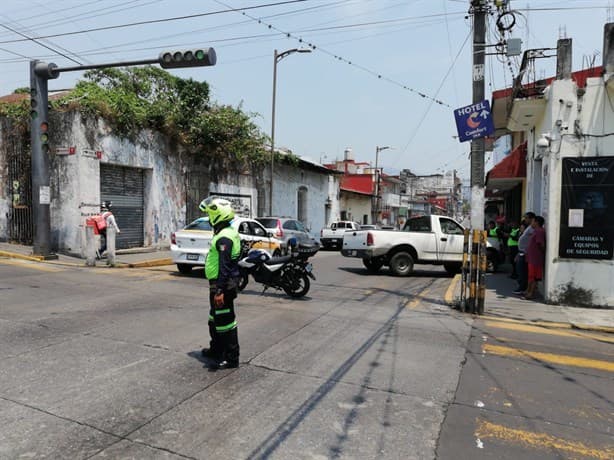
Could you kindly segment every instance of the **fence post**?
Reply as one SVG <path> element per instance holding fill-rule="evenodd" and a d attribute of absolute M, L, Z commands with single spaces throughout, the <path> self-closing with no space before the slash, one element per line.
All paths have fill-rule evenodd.
<path fill-rule="evenodd" d="M 107 248 L 107 265 L 115 266 L 116 237 L 116 232 L 114 226 L 107 226 L 106 236 L 107 242 L 106 240 Z"/>
<path fill-rule="evenodd" d="M 479 232 L 479 230 L 472 230 L 471 260 L 470 294 L 469 303 L 469 309 L 470 313 L 475 313 L 477 306 L 476 302 L 477 298 L 478 265 Z"/>
<path fill-rule="evenodd" d="M 479 247 L 480 251 L 479 262 L 478 300 L 477 305 L 477 314 L 481 316 L 484 312 L 485 296 L 485 286 L 487 266 L 487 231 L 480 231 L 480 240 Z"/>
<path fill-rule="evenodd" d="M 467 308 L 467 290 L 469 271 L 469 241 L 470 229 L 464 229 L 463 256 L 462 265 L 461 284 L 460 307 L 460 312 L 466 312 Z"/>
<path fill-rule="evenodd" d="M 96 264 L 95 259 L 96 261 L 96 238 L 94 234 L 94 228 L 89 225 L 85 225 L 86 246 L 85 250 L 86 260 L 86 266 L 95 266 Z"/>

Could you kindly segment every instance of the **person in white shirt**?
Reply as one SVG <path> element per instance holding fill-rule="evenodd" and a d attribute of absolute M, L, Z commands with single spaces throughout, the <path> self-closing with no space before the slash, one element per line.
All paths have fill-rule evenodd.
<path fill-rule="evenodd" d="M 100 251 L 100 256 L 106 251 L 107 247 L 107 228 L 111 226 L 115 229 L 116 234 L 122 233 L 121 232 L 111 211 L 112 202 L 108 201 L 102 202 L 101 210 L 101 214 L 106 223 L 106 228 L 99 230 L 101 237 L 102 241 Z"/>

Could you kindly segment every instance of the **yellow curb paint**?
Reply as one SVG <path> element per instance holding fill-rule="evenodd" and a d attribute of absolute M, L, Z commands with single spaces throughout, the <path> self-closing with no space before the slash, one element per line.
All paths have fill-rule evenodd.
<path fill-rule="evenodd" d="M 577 367 L 588 368 L 610 372 L 614 372 L 614 362 L 610 361 L 597 360 L 567 355 L 560 355 L 556 354 L 523 350 L 515 348 L 488 344 L 484 344 L 482 347 L 483 352 L 501 356 L 523 358 L 529 358 L 554 364 Z"/>
<path fill-rule="evenodd" d="M 554 329 L 531 325 L 526 324 L 510 323 L 502 322 L 491 320 L 485 320 L 484 325 L 490 327 L 520 332 L 524 332 L 548 335 L 586 339 L 592 339 L 604 342 L 614 343 L 614 338 L 598 336 L 593 335 L 581 332 Z"/>
<path fill-rule="evenodd" d="M 455 275 L 450 284 L 444 296 L 444 302 L 449 305 L 452 305 L 454 302 L 454 293 L 456 289 L 458 283 L 461 279 L 461 274 L 456 274 L 458 275 Z"/>
<path fill-rule="evenodd" d="M 47 272 L 60 272 L 65 270 L 59 267 L 54 267 L 50 265 L 46 264 L 37 264 L 27 263 L 25 260 L 21 261 L 17 260 L 13 260 L 7 259 L 9 260 L 1 260 L 0 264 L 4 265 L 17 266 L 25 268 L 29 268 L 35 270 Z"/>
<path fill-rule="evenodd" d="M 489 315 L 481 315 L 479 319 L 489 320 L 519 324 L 528 324 L 537 326 L 553 328 L 570 329 L 573 327 L 570 323 L 548 322 L 542 321 L 518 320 L 518 319 L 505 318 Z"/>
<path fill-rule="evenodd" d="M 521 324 L 528 324 L 548 328 L 573 329 L 614 334 L 614 327 L 594 325 L 578 323 L 566 323 L 542 321 L 519 320 L 517 319 L 505 318 L 489 315 L 482 315 L 478 318 L 482 319 Z"/>
<path fill-rule="evenodd" d="M 19 253 L 15 253 L 7 251 L 0 251 L 0 256 L 5 257 L 26 260 L 40 262 L 40 261 L 44 261 L 44 257 L 40 256 L 32 256 L 24 255 Z"/>
<path fill-rule="evenodd" d="M 140 262 L 130 263 L 126 264 L 131 268 L 155 267 L 159 266 L 172 265 L 173 263 L 171 258 L 166 258 L 162 259 L 157 259 L 146 261 Z"/>
<path fill-rule="evenodd" d="M 601 460 L 608 460 L 614 458 L 614 447 L 608 446 L 600 448 L 588 445 L 582 442 L 569 440 L 557 437 L 544 433 L 534 432 L 512 428 L 478 419 L 475 434 L 476 437 L 483 441 L 487 439 L 497 439 L 512 444 L 521 444 L 525 447 L 551 451 L 565 452 L 569 455 L 586 457 Z"/>

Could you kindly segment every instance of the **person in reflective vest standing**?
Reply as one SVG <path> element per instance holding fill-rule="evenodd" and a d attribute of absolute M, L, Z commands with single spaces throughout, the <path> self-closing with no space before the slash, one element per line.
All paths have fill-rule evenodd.
<path fill-rule="evenodd" d="M 210 348 L 202 349 L 202 355 L 214 361 L 212 368 L 217 369 L 235 368 L 239 366 L 239 349 L 237 323 L 235 314 L 234 303 L 238 290 L 239 269 L 238 262 L 241 250 L 241 243 L 238 231 L 231 226 L 231 222 L 234 217 L 234 212 L 229 201 L 218 197 L 209 197 L 200 203 L 199 209 L 208 214 L 210 223 L 214 230 L 214 234 L 205 263 L 205 274 L 209 282 L 209 292 L 210 310 L 208 323 L 210 335 Z"/>
<path fill-rule="evenodd" d="M 512 266 L 512 272 L 510 278 L 514 279 L 518 278 L 516 267 L 516 258 L 519 252 L 518 247 L 518 242 L 520 235 L 520 228 L 516 222 L 512 222 L 510 226 L 510 230 L 508 234 L 507 243 L 509 254 L 509 258 L 511 262 Z"/>

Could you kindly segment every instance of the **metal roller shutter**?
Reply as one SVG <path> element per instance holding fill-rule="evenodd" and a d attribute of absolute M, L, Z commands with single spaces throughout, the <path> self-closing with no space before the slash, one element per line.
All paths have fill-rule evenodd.
<path fill-rule="evenodd" d="M 117 237 L 116 244 L 117 249 L 124 249 L 134 247 L 142 247 L 144 243 L 144 229 L 143 170 L 141 169 L 101 164 L 100 172 L 101 188 L 101 201 L 111 201 L 113 205 L 112 210 L 121 232 Z"/>

